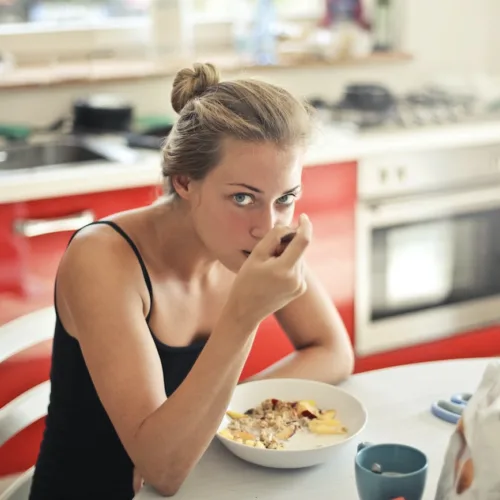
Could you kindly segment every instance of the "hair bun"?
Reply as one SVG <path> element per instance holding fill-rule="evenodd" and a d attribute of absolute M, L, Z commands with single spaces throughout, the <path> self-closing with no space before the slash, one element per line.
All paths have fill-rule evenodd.
<path fill-rule="evenodd" d="M 174 79 L 171 97 L 171 103 L 174 110 L 179 114 L 187 103 L 196 97 L 201 95 L 209 88 L 218 84 L 220 80 L 219 72 L 213 64 L 209 63 L 195 63 L 193 66 L 194 69 L 186 68 L 179 71 L 176 75 Z"/>

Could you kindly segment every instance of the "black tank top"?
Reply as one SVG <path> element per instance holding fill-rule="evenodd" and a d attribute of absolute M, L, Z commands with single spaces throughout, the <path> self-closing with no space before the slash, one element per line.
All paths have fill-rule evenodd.
<path fill-rule="evenodd" d="M 133 465 L 99 399 L 83 357 L 78 341 L 68 334 L 61 322 L 56 308 L 56 319 L 50 376 L 51 392 L 44 433 L 36 465 L 29 500 L 36 500 L 112 500 L 129 500 L 133 498 Z M 161 343 L 150 329 L 162 366 L 166 392 L 169 397 L 183 381 L 191 369 L 205 345 L 203 341 L 184 347 L 171 347 Z M 119 226 L 110 221 L 98 221 L 91 224 L 107 224 L 120 234 L 131 247 L 137 257 L 153 304 L 153 292 L 151 282 L 144 262 L 135 244 Z M 145 320 L 149 321 L 151 307 Z"/>

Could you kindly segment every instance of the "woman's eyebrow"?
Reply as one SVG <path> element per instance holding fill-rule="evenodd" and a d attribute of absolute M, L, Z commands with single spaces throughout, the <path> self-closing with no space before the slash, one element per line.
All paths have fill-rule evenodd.
<path fill-rule="evenodd" d="M 263 194 L 262 190 L 256 187 L 249 185 L 245 183 L 228 183 L 228 185 L 242 187 L 254 192 L 261 194 Z M 298 185 L 296 186 L 283 192 L 283 195 L 292 193 L 300 189 L 302 185 Z"/>

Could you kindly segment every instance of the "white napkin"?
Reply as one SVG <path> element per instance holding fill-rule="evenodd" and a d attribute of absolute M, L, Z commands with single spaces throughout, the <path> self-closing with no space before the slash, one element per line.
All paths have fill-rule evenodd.
<path fill-rule="evenodd" d="M 488 365 L 481 382 L 473 396 L 469 401 L 455 430 L 451 437 L 438 484 L 435 500 L 500 500 L 500 362 L 494 361 Z"/>

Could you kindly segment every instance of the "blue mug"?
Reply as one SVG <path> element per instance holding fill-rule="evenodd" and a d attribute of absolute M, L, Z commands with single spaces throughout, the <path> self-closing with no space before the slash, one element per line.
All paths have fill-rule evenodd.
<path fill-rule="evenodd" d="M 383 444 L 359 443 L 355 461 L 355 476 L 358 493 L 361 500 L 389 500 L 402 497 L 406 500 L 421 500 L 424 492 L 427 475 L 428 463 L 426 455 L 418 449 L 406 445 L 391 443 Z"/>

